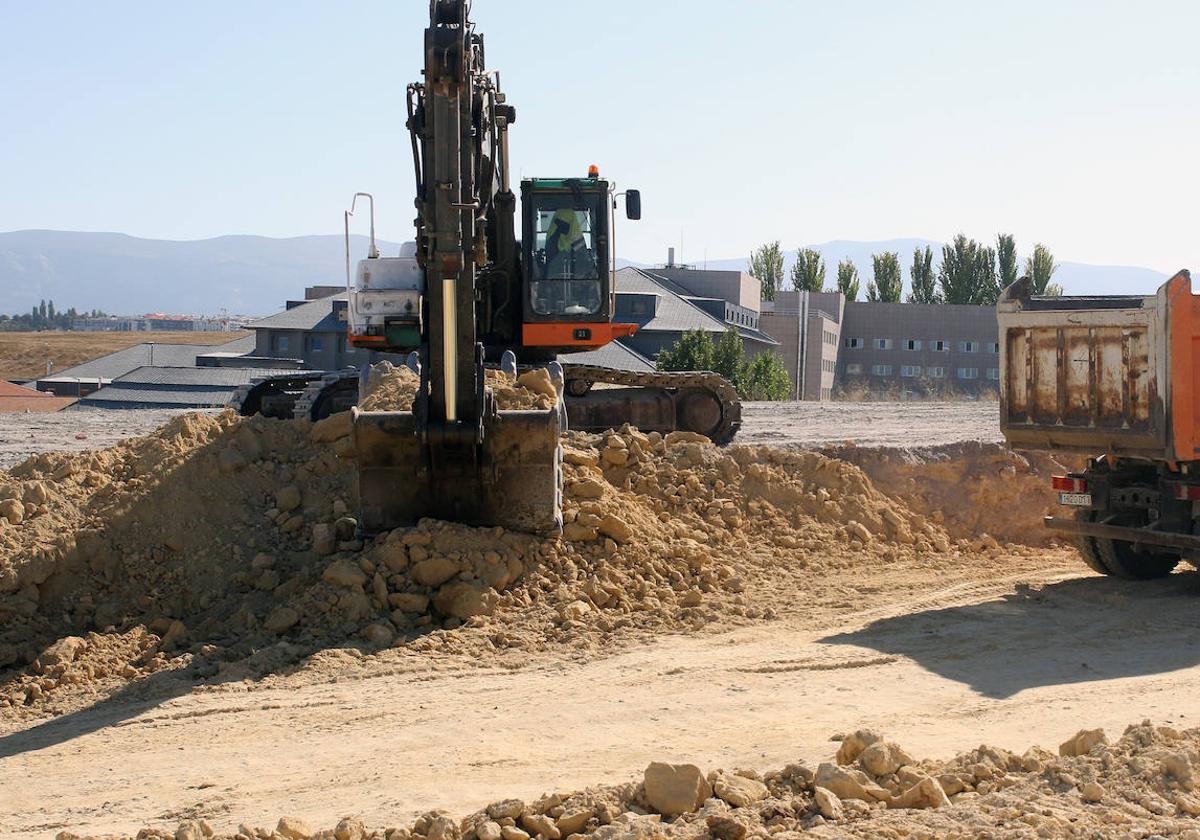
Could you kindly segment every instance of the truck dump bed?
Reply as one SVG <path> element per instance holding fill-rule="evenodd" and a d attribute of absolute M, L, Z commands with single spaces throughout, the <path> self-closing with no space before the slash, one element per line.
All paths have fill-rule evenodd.
<path fill-rule="evenodd" d="M 1001 362 L 1000 420 L 1002 432 L 1012 446 L 1024 448 L 1063 450 L 1185 462 L 1200 457 L 1200 357 L 1200 299 L 1192 295 L 1190 274 L 1183 270 L 1150 296 L 1034 297 L 1025 279 L 1007 289 L 998 304 Z"/>

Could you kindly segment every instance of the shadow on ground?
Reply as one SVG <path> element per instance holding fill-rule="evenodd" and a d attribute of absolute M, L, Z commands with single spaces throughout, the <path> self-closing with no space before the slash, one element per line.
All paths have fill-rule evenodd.
<path fill-rule="evenodd" d="M 1005 698 L 1029 688 L 1143 676 L 1182 670 L 1200 664 L 1200 573 L 1186 572 L 1155 581 L 1126 581 L 1097 576 L 1077 578 L 1037 587 L 1023 585 L 1010 595 L 994 601 L 924 611 L 878 620 L 857 631 L 827 636 L 819 641 L 827 644 L 850 645 L 909 658 L 933 673 L 964 684 L 991 698 Z"/>

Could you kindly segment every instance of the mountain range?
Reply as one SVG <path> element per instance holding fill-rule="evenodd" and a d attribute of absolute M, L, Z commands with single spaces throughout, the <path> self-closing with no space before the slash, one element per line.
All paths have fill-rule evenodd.
<path fill-rule="evenodd" d="M 282 308 L 284 300 L 301 296 L 305 285 L 341 285 L 345 278 L 344 239 L 338 234 L 286 238 L 234 235 L 194 241 L 152 240 L 115 233 L 27 230 L 0 233 L 0 313 L 24 313 L 44 299 L 55 301 L 59 308 L 96 309 L 119 314 L 167 313 L 265 315 Z M 1159 272 L 1144 268 L 1061 262 L 1055 278 L 1069 294 L 1150 293 L 1167 278 Z M 858 267 L 864 290 L 871 273 L 871 255 L 887 250 L 899 252 L 906 276 L 914 248 L 932 246 L 937 264 L 942 243 L 921 239 L 897 239 L 877 242 L 835 241 L 809 246 L 823 254 L 827 267 L 827 283 L 832 286 L 838 261 L 850 257 Z M 747 258 L 708 260 L 695 268 L 745 270 Z M 352 259 L 365 255 L 367 238 L 352 236 Z M 396 254 L 399 243 L 379 242 L 383 254 Z M 795 260 L 795 251 L 786 253 L 787 267 Z M 619 265 L 651 266 L 621 259 Z"/>

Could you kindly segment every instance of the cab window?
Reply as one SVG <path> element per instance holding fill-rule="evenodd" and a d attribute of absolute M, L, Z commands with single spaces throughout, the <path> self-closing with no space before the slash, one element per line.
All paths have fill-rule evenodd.
<path fill-rule="evenodd" d="M 534 196 L 534 231 L 532 281 L 530 285 L 530 302 L 533 312 L 539 315 L 591 315 L 601 311 L 602 291 L 594 238 L 599 207 L 598 197 L 573 194 L 547 194 Z"/>

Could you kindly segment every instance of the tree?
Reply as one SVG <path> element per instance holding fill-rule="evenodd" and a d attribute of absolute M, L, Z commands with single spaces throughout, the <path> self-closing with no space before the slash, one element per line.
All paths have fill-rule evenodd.
<path fill-rule="evenodd" d="M 715 349 L 710 337 L 704 330 L 688 330 L 672 347 L 661 350 L 656 361 L 657 369 L 664 371 L 698 371 L 713 370 L 715 366 Z"/>
<path fill-rule="evenodd" d="M 907 301 L 911 303 L 934 304 L 942 302 L 936 288 L 935 275 L 932 264 L 933 256 L 931 247 L 927 246 L 923 251 L 919 248 L 914 250 L 913 261 L 910 271 L 911 291 Z"/>
<path fill-rule="evenodd" d="M 759 247 L 751 254 L 749 260 L 749 273 L 760 281 L 761 295 L 763 300 L 773 301 L 777 290 L 784 276 L 784 257 L 778 240 Z"/>
<path fill-rule="evenodd" d="M 1035 246 L 1033 254 L 1025 260 L 1025 275 L 1030 278 L 1035 294 L 1051 296 L 1060 296 L 1064 293 L 1061 284 L 1051 283 L 1051 278 L 1058 268 L 1049 249 L 1040 243 Z"/>
<path fill-rule="evenodd" d="M 1005 289 L 1018 279 L 1018 273 L 1016 249 L 1014 236 L 1008 234 L 999 234 L 997 238 L 997 245 L 996 250 L 999 275 L 999 286 L 1001 290 Z"/>
<path fill-rule="evenodd" d="M 960 232 L 951 244 L 943 246 L 943 259 L 937 275 L 944 302 L 952 304 L 990 305 L 996 302 L 999 292 L 995 263 L 996 253 L 994 249 L 982 246 L 973 239 L 969 240 Z"/>
<path fill-rule="evenodd" d="M 780 357 L 769 351 L 760 354 L 747 364 L 742 374 L 742 383 L 738 390 L 741 397 L 748 400 L 763 400 L 780 401 L 787 400 L 791 394 L 791 384 L 790 377 Z"/>
<path fill-rule="evenodd" d="M 852 260 L 848 258 L 839 262 L 837 269 L 837 290 L 843 294 L 849 302 L 856 300 L 860 290 L 860 283 L 858 271 Z"/>
<path fill-rule="evenodd" d="M 872 255 L 873 269 L 873 280 L 867 284 L 867 301 L 900 302 L 902 290 L 902 276 L 897 252 L 886 252 Z"/>
<path fill-rule="evenodd" d="M 796 260 L 791 269 L 791 277 L 793 288 L 803 291 L 818 292 L 823 292 L 826 276 L 826 266 L 820 253 L 811 249 L 804 249 L 797 252 Z"/>
<path fill-rule="evenodd" d="M 729 326 L 715 345 L 711 370 L 720 374 L 737 387 L 741 378 L 744 361 L 744 351 L 742 338 L 735 328 Z"/>

